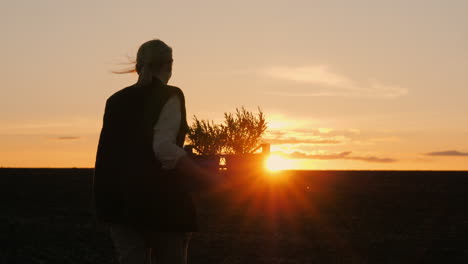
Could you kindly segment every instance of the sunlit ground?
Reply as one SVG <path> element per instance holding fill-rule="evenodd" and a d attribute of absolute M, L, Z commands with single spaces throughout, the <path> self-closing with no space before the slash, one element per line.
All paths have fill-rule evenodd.
<path fill-rule="evenodd" d="M 299 169 L 297 160 L 291 159 L 277 153 L 271 153 L 266 159 L 263 166 L 265 173 L 256 174 L 252 173 L 248 180 L 246 177 L 234 183 L 234 189 L 228 190 L 233 192 L 232 198 L 225 208 L 225 213 L 226 221 L 232 217 L 239 217 L 238 220 L 241 227 L 247 227 L 254 223 L 261 223 L 261 226 L 272 233 L 280 227 L 292 231 L 301 229 L 301 223 L 298 217 L 307 214 L 311 217 L 315 216 L 316 212 L 315 204 L 310 196 L 312 192 L 309 188 L 310 184 L 302 182 L 302 178 L 298 177 L 294 177 L 294 170 Z M 243 214 L 237 215 L 239 211 Z"/>

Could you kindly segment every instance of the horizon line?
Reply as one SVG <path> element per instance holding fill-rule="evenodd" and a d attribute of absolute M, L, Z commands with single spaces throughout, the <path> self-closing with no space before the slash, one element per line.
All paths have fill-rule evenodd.
<path fill-rule="evenodd" d="M 411 171 L 418 172 L 468 172 L 468 170 L 429 170 L 407 169 L 400 169 L 402 170 L 394 169 L 311 169 L 309 170 L 305 169 L 290 169 L 286 170 L 279 170 L 276 172 L 283 172 L 306 171 L 382 171 L 380 172 L 389 171 L 402 171 L 413 172 Z M 6 167 L 0 166 L 0 169 L 83 169 L 87 170 L 96 169 L 93 167 Z"/>

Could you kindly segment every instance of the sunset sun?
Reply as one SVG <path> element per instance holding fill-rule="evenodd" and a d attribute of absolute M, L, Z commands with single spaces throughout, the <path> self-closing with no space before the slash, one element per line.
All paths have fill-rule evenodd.
<path fill-rule="evenodd" d="M 292 162 L 291 160 L 281 156 L 273 154 L 269 156 L 266 160 L 265 164 L 265 168 L 269 171 L 273 171 L 286 170 L 293 169 Z"/>

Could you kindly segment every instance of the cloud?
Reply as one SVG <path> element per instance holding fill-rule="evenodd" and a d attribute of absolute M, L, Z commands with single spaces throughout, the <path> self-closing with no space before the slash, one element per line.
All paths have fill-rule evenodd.
<path fill-rule="evenodd" d="M 390 163 L 395 162 L 398 160 L 391 158 L 381 158 L 373 156 L 367 156 L 363 157 L 356 156 L 352 157 L 346 157 L 346 159 L 357 160 L 368 162 L 385 163 Z"/>
<path fill-rule="evenodd" d="M 320 159 L 324 160 L 337 159 L 343 159 L 347 157 L 352 152 L 344 152 L 332 154 L 310 154 L 298 151 L 296 151 L 285 155 L 287 155 L 289 158 L 300 159 Z"/>
<path fill-rule="evenodd" d="M 72 116 L 74 117 L 69 117 L 57 119 L 40 119 L 31 121 L 27 120 L 16 120 L 12 122 L 3 123 L 0 127 L 0 134 L 11 134 L 34 135 L 40 134 L 53 136 L 54 135 L 81 134 L 94 134 L 99 133 L 102 125 L 102 119 L 98 118 L 90 117 Z"/>
<path fill-rule="evenodd" d="M 276 145 L 287 144 L 337 144 L 341 143 L 341 142 L 337 140 L 327 139 L 319 139 L 313 140 L 290 138 L 283 138 L 285 139 L 277 138 L 273 138 L 269 139 L 264 139 L 265 142 Z"/>
<path fill-rule="evenodd" d="M 455 150 L 450 150 L 446 151 L 434 152 L 427 153 L 424 155 L 433 156 L 468 156 L 468 153 L 464 152 L 460 152 Z"/>
<path fill-rule="evenodd" d="M 382 137 L 370 138 L 369 141 L 377 143 L 386 142 L 396 142 L 400 141 L 400 138 L 395 136 L 385 136 L 387 137 Z"/>
<path fill-rule="evenodd" d="M 294 129 L 288 130 L 282 134 L 291 133 L 295 133 L 307 135 L 313 135 L 325 137 L 328 136 L 342 136 L 347 137 L 356 136 L 362 133 L 361 132 L 361 131 L 357 129 L 339 129 L 325 128 L 309 129 L 305 128 L 302 128 L 298 129 Z"/>
<path fill-rule="evenodd" d="M 328 66 L 324 65 L 316 65 L 318 66 L 304 67 L 297 67 L 293 68 L 287 67 L 272 67 L 264 70 L 264 74 L 268 76 L 280 79 L 293 81 L 307 83 L 321 84 L 329 86 L 340 87 L 348 88 L 353 86 L 353 81 L 346 77 L 335 73 L 331 71 Z"/>
<path fill-rule="evenodd" d="M 341 144 L 350 141 L 350 137 L 358 134 L 354 130 L 353 132 L 346 130 L 336 130 L 329 128 L 319 128 L 317 129 L 291 129 L 269 130 L 263 139 L 266 143 L 269 143 L 273 145 L 294 144 Z"/>
<path fill-rule="evenodd" d="M 299 96 L 303 97 L 324 96 L 345 96 L 368 97 L 398 97 L 408 94 L 408 89 L 394 85 L 383 84 L 376 80 L 371 79 L 365 83 L 360 83 L 347 76 L 332 71 L 328 65 L 314 65 L 303 67 L 286 67 L 282 66 L 272 67 L 261 70 L 261 74 L 271 78 L 320 86 L 321 87 L 310 87 L 315 90 L 304 92 L 294 92 L 290 90 L 286 91 L 266 91 L 265 93 L 274 95 L 287 96 Z"/>
<path fill-rule="evenodd" d="M 81 138 L 82 137 L 76 136 L 61 136 L 57 137 L 53 137 L 52 139 L 61 140 L 77 140 Z"/>
<path fill-rule="evenodd" d="M 398 161 L 392 158 L 383 158 L 372 156 L 351 156 L 352 152 L 350 151 L 336 153 L 328 154 L 310 154 L 298 151 L 294 151 L 296 152 L 288 153 L 278 152 L 278 154 L 285 156 L 289 158 L 298 159 L 308 159 L 331 160 L 338 159 L 351 160 L 355 160 L 367 162 L 382 163 L 390 163 Z"/>

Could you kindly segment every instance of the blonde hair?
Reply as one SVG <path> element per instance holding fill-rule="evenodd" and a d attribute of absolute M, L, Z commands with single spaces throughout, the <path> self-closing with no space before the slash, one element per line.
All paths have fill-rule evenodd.
<path fill-rule="evenodd" d="M 139 48 L 137 53 L 136 60 L 131 63 L 135 63 L 135 66 L 130 69 L 121 71 L 114 71 L 114 73 L 120 74 L 127 73 L 131 73 L 136 72 L 139 76 L 137 84 L 145 84 L 151 82 L 155 72 L 160 71 L 162 66 L 173 61 L 172 56 L 172 48 L 162 41 L 158 39 L 153 39 L 142 44 Z"/>

